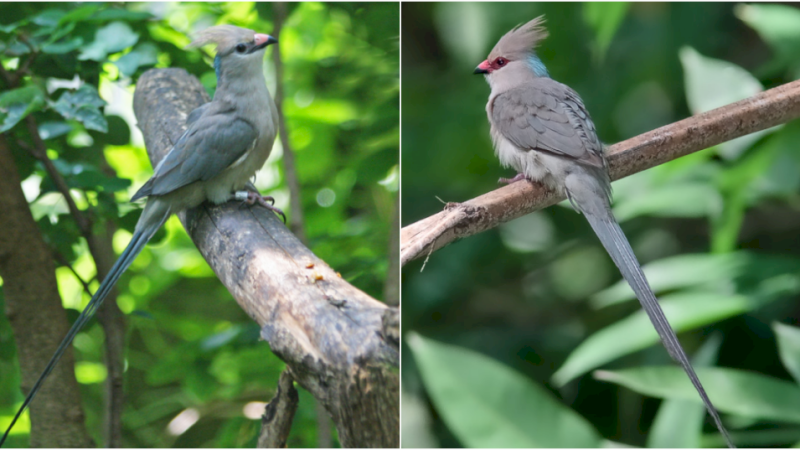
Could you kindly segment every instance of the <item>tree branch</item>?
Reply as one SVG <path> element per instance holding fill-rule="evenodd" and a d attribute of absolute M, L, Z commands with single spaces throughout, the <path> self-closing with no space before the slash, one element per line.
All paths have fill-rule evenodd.
<path fill-rule="evenodd" d="M 276 90 L 274 96 L 278 117 L 280 139 L 283 149 L 283 155 L 284 173 L 290 194 L 290 229 L 302 242 L 306 243 L 300 188 L 295 165 L 294 154 L 290 143 L 283 110 L 284 89 L 283 84 L 283 65 L 280 53 L 280 46 L 274 48 L 272 52 L 276 81 Z M 285 2 L 277 2 L 272 4 L 274 15 L 274 24 L 273 33 L 278 40 L 284 22 L 287 16 L 287 7 Z"/>
<path fill-rule="evenodd" d="M 752 97 L 705 113 L 699 114 L 610 146 L 607 153 L 609 162 L 611 179 L 616 180 L 678 158 L 742 136 L 787 122 L 800 116 L 800 81 L 795 81 L 761 93 Z M 401 265 L 441 248 L 454 241 L 495 227 L 503 223 L 564 200 L 563 194 L 548 190 L 538 183 L 517 182 L 459 204 L 449 203 L 443 211 L 405 227 L 401 230 Z"/>
<path fill-rule="evenodd" d="M 229 203 L 216 206 L 205 204 L 178 215 L 203 256 L 245 312 L 260 325 L 262 337 L 268 342 L 273 353 L 285 361 L 296 381 L 326 407 L 337 428 L 341 444 L 346 447 L 397 447 L 399 443 L 399 379 L 395 368 L 399 362 L 399 348 L 396 342 L 383 338 L 383 317 L 388 311 L 397 312 L 347 283 L 297 239 L 274 214 L 264 208 L 242 208 L 240 204 Z M 134 98 L 134 109 L 152 161 L 155 166 L 185 129 L 185 119 L 189 112 L 209 99 L 200 82 L 180 69 L 152 69 L 139 77 Z"/>
<path fill-rule="evenodd" d="M 293 385 L 294 380 L 287 369 L 280 376 L 277 390 L 272 400 L 266 405 L 264 414 L 262 417 L 262 425 L 257 442 L 256 448 L 286 448 L 287 440 L 290 432 L 293 419 L 298 406 L 299 400 L 298 392 Z"/>

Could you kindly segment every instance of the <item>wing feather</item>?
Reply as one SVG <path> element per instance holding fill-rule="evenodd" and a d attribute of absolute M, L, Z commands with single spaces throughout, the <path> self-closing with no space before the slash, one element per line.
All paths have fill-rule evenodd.
<path fill-rule="evenodd" d="M 535 82 L 508 91 L 495 97 L 492 106 L 492 117 L 494 125 L 502 135 L 517 147 L 529 151 L 541 151 L 573 159 L 581 163 L 599 167 L 603 166 L 602 145 L 597 138 L 594 126 L 579 96 L 568 87 L 549 78 L 537 78 Z"/>

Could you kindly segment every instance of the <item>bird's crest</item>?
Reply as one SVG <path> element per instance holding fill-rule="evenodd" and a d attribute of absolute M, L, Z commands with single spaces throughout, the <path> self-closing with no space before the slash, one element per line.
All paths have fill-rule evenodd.
<path fill-rule="evenodd" d="M 187 47 L 192 48 L 200 47 L 209 44 L 216 44 L 217 53 L 223 52 L 234 47 L 241 42 L 249 42 L 254 40 L 255 31 L 230 25 L 219 25 L 207 28 L 198 33 L 196 37 Z"/>
<path fill-rule="evenodd" d="M 514 60 L 521 60 L 533 54 L 533 49 L 537 46 L 538 42 L 546 38 L 549 34 L 543 25 L 545 20 L 543 15 L 542 15 L 522 25 L 518 26 L 505 34 L 497 43 L 489 54 L 488 60 L 493 60 L 497 57 L 502 56 Z"/>

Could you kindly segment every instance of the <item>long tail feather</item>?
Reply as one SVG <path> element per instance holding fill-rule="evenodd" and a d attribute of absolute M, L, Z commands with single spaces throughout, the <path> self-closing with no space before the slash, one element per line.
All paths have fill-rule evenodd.
<path fill-rule="evenodd" d="M 136 228 L 142 228 L 135 231 L 130 242 L 117 261 L 112 267 L 86 307 L 82 312 L 58 347 L 42 373 L 39 377 L 0 440 L 0 446 L 2 446 L 18 419 L 29 405 L 45 380 L 52 371 L 77 334 L 94 315 L 118 280 L 169 216 L 169 211 L 165 211 L 160 219 L 147 221 L 150 223 L 139 223 Z"/>
<path fill-rule="evenodd" d="M 717 412 L 706 393 L 690 362 L 667 319 L 646 279 L 625 235 L 611 213 L 606 208 L 602 208 L 608 214 L 588 214 L 584 209 L 584 214 L 591 226 L 624 277 L 634 291 L 642 306 L 653 324 L 665 347 L 674 360 L 681 365 L 699 394 L 708 411 L 729 447 L 735 448 L 733 443 Z M 597 211 L 598 207 L 591 210 Z"/>

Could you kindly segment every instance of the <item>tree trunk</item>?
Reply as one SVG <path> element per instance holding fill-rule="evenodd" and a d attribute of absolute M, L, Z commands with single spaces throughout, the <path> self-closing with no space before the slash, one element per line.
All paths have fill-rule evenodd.
<path fill-rule="evenodd" d="M 31 214 L 29 206 L 22 191 L 15 163 L 4 135 L 0 134 L 0 235 L 0 274 L 3 278 L 6 310 L 16 341 L 21 371 L 22 387 L 25 394 L 30 390 L 67 332 L 69 327 L 58 290 L 52 254 Z M 79 447 L 94 446 L 85 428 L 79 388 L 74 373 L 73 349 L 68 348 L 63 357 L 39 392 L 31 407 L 31 447 Z"/>

